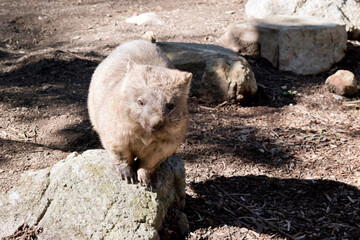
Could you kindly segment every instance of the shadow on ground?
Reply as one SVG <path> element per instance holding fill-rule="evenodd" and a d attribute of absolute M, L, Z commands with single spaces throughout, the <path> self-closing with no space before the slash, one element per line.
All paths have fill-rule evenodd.
<path fill-rule="evenodd" d="M 286 141 L 280 144 L 273 137 L 259 129 L 252 127 L 243 126 L 243 128 L 230 127 L 213 129 L 212 131 L 207 131 L 205 130 L 200 133 L 196 130 L 190 131 L 186 140 L 186 147 L 191 149 L 191 151 L 182 151 L 179 155 L 182 159 L 186 159 L 189 163 L 194 163 L 200 161 L 209 161 L 209 164 L 212 164 L 211 160 L 215 160 L 213 156 L 221 157 L 225 159 L 227 164 L 234 164 L 239 165 L 239 161 L 243 163 L 258 164 L 263 164 L 271 168 L 281 167 L 285 165 L 296 164 L 297 160 L 288 149 Z M 206 160 L 198 158 L 200 156 L 205 156 Z"/>
<path fill-rule="evenodd" d="M 10 66 L 10 70 L 0 73 L 0 101 L 3 111 L 3 126 L 5 126 L 4 134 L 11 134 L 17 137 L 17 140 L 22 138 L 22 132 L 32 132 L 34 139 L 26 139 L 26 141 L 31 141 L 36 144 L 64 151 L 80 151 L 85 150 L 90 147 L 99 146 L 96 134 L 92 131 L 90 123 L 88 119 L 86 102 L 89 85 L 93 73 L 100 60 L 100 56 L 90 53 L 75 53 L 60 51 L 22 56 L 9 53 L 3 55 L 7 58 L 2 62 L 3 70 Z"/>
<path fill-rule="evenodd" d="M 190 125 L 183 150 L 178 151 L 178 156 L 190 163 L 204 163 L 213 165 L 215 161 L 220 162 L 223 160 L 227 164 L 234 164 L 236 169 L 239 164 L 249 163 L 250 164 L 262 164 L 271 168 L 275 168 L 287 165 L 296 164 L 297 160 L 292 153 L 293 145 L 301 145 L 301 143 L 295 139 L 286 139 L 286 136 L 279 137 L 279 134 L 283 135 L 286 134 L 292 135 L 290 131 L 285 133 L 282 130 L 281 126 L 276 129 L 264 126 L 264 128 L 254 126 L 246 124 L 247 119 L 254 119 L 263 118 L 271 121 L 272 118 L 278 118 L 276 114 L 281 114 L 282 110 L 278 108 L 262 107 L 242 109 L 238 107 L 232 108 L 232 107 L 221 109 L 205 110 L 196 102 L 190 101 Z M 292 129 L 295 133 L 301 129 Z"/>
<path fill-rule="evenodd" d="M 243 227 L 263 233 L 280 235 L 289 239 L 359 239 L 360 235 L 360 191 L 356 188 L 339 182 L 322 180 L 309 180 L 287 179 L 269 178 L 265 176 L 248 176 L 240 177 L 219 177 L 203 182 L 190 184 L 198 198 L 186 197 L 186 211 L 190 224 L 190 232 L 200 228 L 214 228 L 226 225 Z"/>

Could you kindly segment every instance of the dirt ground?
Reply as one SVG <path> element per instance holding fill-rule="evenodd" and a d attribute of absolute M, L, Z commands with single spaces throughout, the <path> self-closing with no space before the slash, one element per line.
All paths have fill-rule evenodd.
<path fill-rule="evenodd" d="M 211 105 L 190 97 L 190 126 L 186 141 L 176 154 L 185 160 L 187 177 L 186 213 L 189 220 L 190 232 L 185 239 L 360 239 L 360 104 L 348 101 L 358 101 L 360 94 L 351 99 L 339 99 L 324 88 L 325 79 L 339 69 L 351 70 L 360 81 L 360 42 L 349 41 L 345 59 L 327 72 L 315 75 L 301 76 L 276 70 L 265 60 L 259 57 L 245 56 L 254 71 L 259 87 L 259 93 L 254 102 L 244 106 L 233 104 Z M 140 1 L 69 0 L 18 0 L 0 2 L 0 191 L 7 192 L 18 180 L 22 172 L 31 169 L 39 169 L 51 166 L 72 152 L 101 147 L 98 140 L 89 123 L 86 106 L 87 91 L 92 73 L 100 61 L 117 45 L 128 40 L 138 39 L 148 30 L 155 32 L 158 41 L 189 42 L 214 44 L 230 23 L 244 19 L 244 6 L 247 0 Z M 153 11 L 167 24 L 158 26 L 138 26 L 126 23 L 125 19 L 135 14 Z M 161 232 L 162 239 L 177 239 L 176 225 L 169 221 Z M 16 236 L 26 232 L 36 233 L 33 227 L 25 226 Z"/>

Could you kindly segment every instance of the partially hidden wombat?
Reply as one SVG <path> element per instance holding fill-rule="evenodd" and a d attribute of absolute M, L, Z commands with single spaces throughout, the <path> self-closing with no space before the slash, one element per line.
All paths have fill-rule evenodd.
<path fill-rule="evenodd" d="M 147 186 L 154 186 L 152 173 L 160 163 L 175 152 L 185 137 L 188 126 L 188 119 L 187 98 L 192 77 L 191 73 L 181 71 L 173 69 L 169 60 L 156 45 L 144 40 L 136 40 L 119 45 L 105 60 L 100 63 L 93 74 L 89 90 L 88 105 L 90 120 L 101 141 L 102 145 L 110 154 L 116 169 L 125 181 L 132 182 L 138 181 Z"/>

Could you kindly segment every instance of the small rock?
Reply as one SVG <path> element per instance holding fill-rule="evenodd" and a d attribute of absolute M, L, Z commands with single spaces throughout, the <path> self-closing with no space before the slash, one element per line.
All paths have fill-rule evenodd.
<path fill-rule="evenodd" d="M 155 8 L 156 9 L 154 10 L 159 12 L 163 10 L 164 9 L 160 6 L 156 6 Z"/>
<path fill-rule="evenodd" d="M 75 151 L 75 152 L 70 153 L 67 157 L 68 158 L 74 158 L 80 155 L 79 154 L 79 153 Z M 50 152 L 49 152 L 45 155 L 49 155 Z"/>
<path fill-rule="evenodd" d="M 228 14 L 233 15 L 231 14 L 235 14 L 235 11 L 229 10 L 231 11 L 227 11 L 224 13 Z"/>
<path fill-rule="evenodd" d="M 339 101 L 344 99 L 344 97 L 336 94 L 333 94 L 333 96 L 336 100 L 340 100 Z"/>
<path fill-rule="evenodd" d="M 142 37 L 143 39 L 151 42 L 154 43 L 156 42 L 156 38 L 155 34 L 151 31 L 147 31 Z"/>
<path fill-rule="evenodd" d="M 204 40 L 210 42 L 214 42 L 214 38 L 211 36 L 206 36 L 205 35 Z"/>
<path fill-rule="evenodd" d="M 152 12 L 146 12 L 148 13 L 144 13 L 137 16 L 133 16 L 129 18 L 125 19 L 126 23 L 130 23 L 138 25 L 163 25 L 165 24 L 164 21 L 159 18 L 156 13 Z"/>
<path fill-rule="evenodd" d="M 330 76 L 326 79 L 326 86 L 330 92 L 332 92 L 338 95 L 345 96 L 351 96 L 356 94 L 358 90 L 357 89 L 357 81 L 353 73 L 349 71 L 345 70 L 338 70 L 336 73 Z"/>

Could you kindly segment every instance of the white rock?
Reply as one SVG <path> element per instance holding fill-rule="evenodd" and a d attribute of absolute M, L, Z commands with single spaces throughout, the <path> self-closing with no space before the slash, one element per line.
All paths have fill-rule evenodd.
<path fill-rule="evenodd" d="M 349 38 L 354 39 L 360 39 L 360 3 L 355 0 L 346 0 L 348 1 L 340 0 L 249 0 L 245 7 L 245 11 L 248 18 L 262 18 L 273 15 L 282 15 L 315 16 L 325 18 L 340 24 L 346 25 L 346 29 L 349 33 Z"/>
<path fill-rule="evenodd" d="M 260 55 L 270 61 L 272 65 L 283 71 L 290 71 L 299 74 L 315 74 L 329 69 L 335 63 L 341 60 L 345 55 L 347 39 L 346 35 L 345 26 L 320 18 L 307 16 L 308 17 L 290 16 L 271 16 L 261 19 L 250 19 L 230 25 L 227 29 L 225 33 L 220 39 L 223 45 L 236 51 L 241 50 L 241 45 L 256 42 L 260 47 Z"/>
<path fill-rule="evenodd" d="M 16 202 L 19 198 L 19 194 L 17 192 L 13 192 L 9 194 L 9 201 L 11 204 L 15 204 Z"/>
<path fill-rule="evenodd" d="M 295 1 L 289 0 L 248 0 L 245 6 L 245 11 L 247 18 L 262 18 L 273 15 L 290 15 L 295 11 L 296 7 L 300 1 L 301 0 L 293 0 Z"/>
<path fill-rule="evenodd" d="M 130 23 L 138 25 L 161 25 L 165 24 L 164 21 L 159 18 L 156 13 L 152 12 L 148 12 L 139 15 L 130 17 L 125 20 L 128 23 Z"/>

